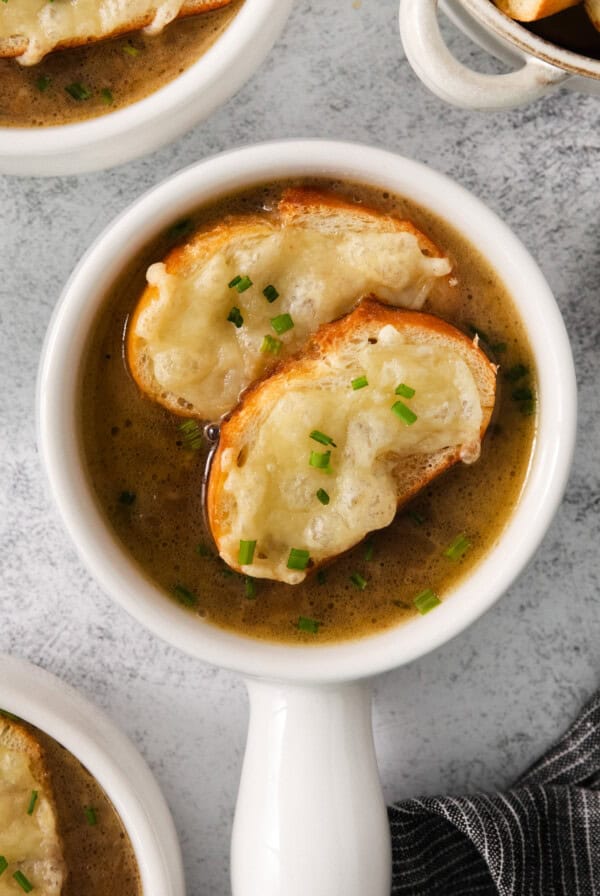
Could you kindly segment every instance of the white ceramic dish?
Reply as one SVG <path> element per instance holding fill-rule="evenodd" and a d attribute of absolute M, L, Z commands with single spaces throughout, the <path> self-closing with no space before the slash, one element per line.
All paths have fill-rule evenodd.
<path fill-rule="evenodd" d="M 542 39 L 500 12 L 490 0 L 442 0 L 440 5 L 451 19 L 476 42 L 494 56 L 517 70 L 508 74 L 488 75 L 473 71 L 457 61 L 445 44 L 438 25 L 438 0 L 400 0 L 400 31 L 407 58 L 416 73 L 431 90 L 447 102 L 466 108 L 492 110 L 509 108 L 533 101 L 562 86 L 594 94 L 600 94 L 600 61 L 561 48 Z"/>
<path fill-rule="evenodd" d="M 245 673 L 251 700 L 251 721 L 233 836 L 232 871 L 234 896 L 305 896 L 308 868 L 312 896 L 389 896 L 390 874 L 389 830 L 375 762 L 370 724 L 369 677 L 417 658 L 453 637 L 489 608 L 514 580 L 537 548 L 561 499 L 571 461 L 575 433 L 576 389 L 570 348 L 560 313 L 542 274 L 520 242 L 492 212 L 454 182 L 415 162 L 366 146 L 318 141 L 294 141 L 260 145 L 226 153 L 188 168 L 143 196 L 111 224 L 81 261 L 64 290 L 47 334 L 38 381 L 38 434 L 42 457 L 60 513 L 86 565 L 109 594 L 154 632 L 195 657 Z M 474 244 L 501 274 L 527 327 L 537 365 L 540 408 L 539 429 L 528 477 L 519 505 L 494 549 L 433 613 L 368 638 L 340 644 L 298 647 L 260 642 L 193 620 L 141 574 L 109 529 L 97 505 L 83 468 L 77 429 L 79 371 L 86 341 L 104 294 L 132 255 L 162 230 L 200 205 L 250 185 L 301 175 L 340 177 L 378 186 L 407 197 L 448 220 Z"/>
<path fill-rule="evenodd" d="M 31 176 L 70 175 L 114 166 L 151 152 L 174 140 L 209 115 L 243 85 L 261 64 L 282 30 L 294 0 L 245 0 L 242 7 L 225 31 L 200 59 L 173 81 L 149 96 L 129 106 L 85 122 L 42 128 L 0 128 L 0 173 Z"/>
<path fill-rule="evenodd" d="M 105 791 L 118 813 L 130 838 L 139 867 L 144 896 L 186 896 L 180 850 L 171 815 L 152 773 L 133 745 L 103 713 L 58 679 L 38 667 L 17 658 L 0 655 L 0 707 L 24 719 L 45 732 L 69 750 L 90 772 Z"/>

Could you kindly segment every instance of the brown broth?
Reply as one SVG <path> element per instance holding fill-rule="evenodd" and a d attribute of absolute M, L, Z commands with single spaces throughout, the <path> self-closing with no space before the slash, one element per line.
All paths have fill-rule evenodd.
<path fill-rule="evenodd" d="M 24 722 L 24 726 L 33 734 L 42 747 L 46 766 L 49 772 L 57 810 L 58 824 L 68 875 L 61 896 L 113 896 L 116 892 L 133 896 L 142 896 L 142 888 L 137 863 L 130 840 L 119 817 L 107 796 L 96 780 L 71 753 L 42 731 Z M 85 812 L 86 807 L 93 807 L 96 817 L 96 824 L 89 824 Z"/>
<path fill-rule="evenodd" d="M 73 123 L 103 115 L 142 99 L 178 77 L 210 47 L 225 29 L 240 8 L 242 0 L 237 1 L 222 9 L 175 21 L 159 35 L 147 36 L 142 31 L 85 46 L 52 53 L 36 66 L 26 67 L 11 59 L 0 59 L 0 127 L 41 127 Z M 74 85 L 81 85 L 90 96 L 85 99 L 76 99 L 67 90 Z"/>
<path fill-rule="evenodd" d="M 433 483 L 396 516 L 395 522 L 335 561 L 320 575 L 296 587 L 265 580 L 255 580 L 256 596 L 246 596 L 246 582 L 218 559 L 203 520 L 200 488 L 207 450 L 191 451 L 182 444 L 179 418 L 140 395 L 123 361 L 122 342 L 125 322 L 144 286 L 146 268 L 176 242 L 177 227 L 146 248 L 114 286 L 99 317 L 88 347 L 82 378 L 82 442 L 89 473 L 98 501 L 112 528 L 145 574 L 175 600 L 174 587 L 183 586 L 198 602 L 189 611 L 192 625 L 194 613 L 219 626 L 258 638 L 291 642 L 314 642 L 316 636 L 298 631 L 296 624 L 300 615 L 319 621 L 318 641 L 361 637 L 392 626 L 415 614 L 414 596 L 429 587 L 443 597 L 491 548 L 507 523 L 525 481 L 535 430 L 535 415 L 522 413 L 526 405 L 513 399 L 514 388 L 535 386 L 530 348 L 516 310 L 499 277 L 472 246 L 443 221 L 407 201 L 360 185 L 310 180 L 310 185 L 335 190 L 344 196 L 412 220 L 449 254 L 454 263 L 455 284 L 437 283 L 423 310 L 436 313 L 466 331 L 474 324 L 496 347 L 495 359 L 505 370 L 522 363 L 532 372 L 512 384 L 499 374 L 496 409 L 478 462 L 474 466 L 457 465 Z M 272 208 L 283 184 L 246 193 L 198 212 L 192 224 L 205 226 L 229 213 Z M 466 533 L 473 546 L 457 563 L 443 557 L 443 550 L 461 533 Z M 364 592 L 357 589 L 348 577 L 356 570 L 369 582 Z"/>

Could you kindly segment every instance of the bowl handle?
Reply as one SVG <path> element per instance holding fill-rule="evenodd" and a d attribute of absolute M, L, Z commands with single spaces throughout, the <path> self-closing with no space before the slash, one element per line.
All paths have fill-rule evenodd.
<path fill-rule="evenodd" d="M 476 72 L 461 64 L 448 49 L 441 34 L 437 18 L 438 0 L 401 0 L 399 16 L 401 36 L 407 59 L 417 75 L 434 93 L 447 102 L 467 109 L 490 110 L 508 109 L 535 100 L 555 89 L 572 76 L 568 72 L 530 56 L 521 68 L 508 74 L 490 75 Z"/>
<path fill-rule="evenodd" d="M 370 684 L 364 683 L 316 686 L 293 685 L 259 680 L 246 681 L 250 699 L 250 723 L 232 837 L 232 896 L 331 896 L 338 893 L 347 896 L 389 896 L 391 885 L 391 852 L 389 827 L 375 757 L 371 721 Z"/>

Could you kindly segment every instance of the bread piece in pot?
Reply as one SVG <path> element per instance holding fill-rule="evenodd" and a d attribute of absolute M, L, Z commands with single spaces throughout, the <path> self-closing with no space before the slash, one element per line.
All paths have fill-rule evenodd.
<path fill-rule="evenodd" d="M 507 15 L 518 21 L 529 22 L 538 20 L 558 13 L 568 8 L 579 4 L 582 0 L 493 0 L 499 9 Z"/>
<path fill-rule="evenodd" d="M 393 309 L 369 298 L 348 316 L 322 327 L 301 354 L 282 363 L 274 373 L 248 390 L 239 405 L 222 424 L 218 448 L 213 459 L 207 487 L 207 515 L 213 537 L 223 560 L 243 574 L 297 584 L 311 571 L 349 549 L 372 531 L 389 525 L 399 508 L 435 477 L 458 461 L 475 462 L 494 407 L 496 369 L 472 339 L 434 315 Z"/>

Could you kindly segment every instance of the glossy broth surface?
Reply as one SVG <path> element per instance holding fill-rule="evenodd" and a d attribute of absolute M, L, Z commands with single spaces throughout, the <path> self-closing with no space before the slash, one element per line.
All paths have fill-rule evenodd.
<path fill-rule="evenodd" d="M 216 222 L 226 214 L 272 208 L 284 185 L 254 190 L 198 212 L 191 221 L 175 222 L 172 230 L 150 245 L 119 279 L 107 299 L 89 344 L 81 388 L 81 428 L 83 451 L 98 502 L 117 536 L 148 577 L 161 586 L 166 597 L 187 606 L 192 626 L 196 614 L 216 625 L 258 638 L 288 642 L 354 639 L 392 626 L 416 613 L 414 597 L 429 588 L 442 598 L 494 545 L 510 516 L 525 481 L 535 430 L 535 378 L 529 346 L 516 310 L 500 279 L 474 248 L 445 223 L 407 201 L 374 189 L 346 183 L 310 181 L 311 186 L 336 190 L 345 197 L 412 220 L 454 261 L 451 280 L 436 284 L 423 310 L 435 313 L 469 333 L 477 330 L 485 348 L 500 366 L 496 409 L 477 464 L 458 464 L 434 482 L 399 512 L 391 527 L 377 531 L 318 575 L 295 587 L 266 580 L 247 580 L 234 573 L 218 558 L 204 523 L 200 490 L 208 447 L 190 450 L 180 429 L 183 420 L 142 396 L 130 376 L 123 359 L 122 340 L 127 317 L 144 287 L 147 265 L 158 260 L 192 227 Z M 444 551 L 463 533 L 471 546 L 457 561 L 444 556 Z M 297 629 L 300 616 L 319 622 L 317 635 Z M 362 591 L 349 578 L 356 571 L 368 582 Z"/>
<path fill-rule="evenodd" d="M 243 0 L 238 0 L 225 8 L 175 21 L 156 36 L 146 35 L 141 31 L 85 46 L 51 53 L 39 64 L 27 67 L 12 59 L 0 59 L 0 126 L 23 127 L 40 127 L 73 123 L 102 115 L 142 99 L 176 78 L 205 53 L 225 29 L 240 8 Z"/>

